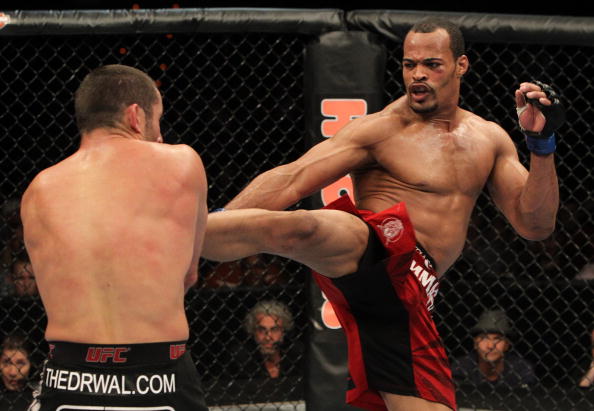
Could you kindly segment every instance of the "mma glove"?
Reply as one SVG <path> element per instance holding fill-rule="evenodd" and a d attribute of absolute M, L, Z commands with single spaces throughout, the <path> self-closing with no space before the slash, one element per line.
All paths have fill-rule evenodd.
<path fill-rule="evenodd" d="M 528 149 L 535 154 L 544 155 L 550 154 L 554 152 L 556 148 L 555 136 L 554 132 L 564 123 L 566 117 L 565 110 L 559 99 L 558 95 L 550 85 L 537 81 L 532 81 L 532 83 L 540 87 L 545 94 L 547 99 L 551 100 L 551 105 L 544 105 L 540 103 L 538 99 L 531 99 L 524 95 L 526 102 L 525 106 L 517 109 L 518 115 L 518 123 L 522 131 L 525 135 Z M 527 130 L 523 128 L 519 120 L 520 115 L 528 108 L 528 103 L 539 109 L 545 118 L 546 122 L 542 130 L 538 132 Z"/>

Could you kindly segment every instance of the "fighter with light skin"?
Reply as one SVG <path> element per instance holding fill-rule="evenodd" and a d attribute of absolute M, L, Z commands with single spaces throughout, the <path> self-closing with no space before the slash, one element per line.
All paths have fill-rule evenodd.
<path fill-rule="evenodd" d="M 527 135 L 528 146 L 531 151 L 529 171 L 520 163 L 515 145 L 507 132 L 498 125 L 459 107 L 461 79 L 469 68 L 469 61 L 455 41 L 452 32 L 438 25 L 429 27 L 413 27 L 406 36 L 403 50 L 402 71 L 406 93 L 379 112 L 352 121 L 331 138 L 315 146 L 294 162 L 274 168 L 258 176 L 220 212 L 209 214 L 203 257 L 219 261 L 232 260 L 259 253 L 275 254 L 301 262 L 332 281 L 346 279 L 356 272 L 370 242 L 370 229 L 363 219 L 351 213 L 335 209 L 280 211 L 311 195 L 348 173 L 353 179 L 355 204 L 358 209 L 379 213 L 401 202 L 405 203 L 417 242 L 434 261 L 436 276 L 442 276 L 460 255 L 463 248 L 472 211 L 485 184 L 494 202 L 520 236 L 530 240 L 543 240 L 554 230 L 559 200 L 558 184 L 554 161 L 555 141 L 551 135 L 564 121 L 564 112 L 552 88 L 538 82 L 523 82 L 514 93 L 520 126 Z M 414 394 L 401 394 L 378 390 L 387 410 L 448 410 L 456 407 L 452 402 L 423 398 Z"/>
<path fill-rule="evenodd" d="M 106 65 L 88 73 L 75 94 L 75 113 L 81 136 L 80 147 L 75 153 L 41 172 L 35 177 L 23 195 L 21 209 L 25 242 L 48 320 L 45 335 L 50 348 L 43 375 L 47 376 L 36 394 L 33 409 L 42 411 L 60 409 L 62 405 L 92 406 L 167 405 L 181 409 L 206 410 L 197 372 L 186 348 L 189 330 L 184 303 L 184 294 L 197 280 L 197 270 L 207 219 L 207 185 L 205 171 L 199 154 L 187 145 L 163 144 L 160 126 L 163 110 L 162 97 L 153 79 L 138 69 L 121 65 Z M 107 388 L 93 391 L 82 384 L 70 389 L 49 376 L 73 372 L 91 375 L 102 372 L 118 381 L 123 381 L 116 394 Z M 159 377 L 160 373 L 178 377 L 174 391 L 147 396 L 136 386 L 142 378 Z M 99 349 L 111 354 L 96 361 L 92 353 Z M 116 368 L 119 363 L 126 363 L 125 369 Z"/>

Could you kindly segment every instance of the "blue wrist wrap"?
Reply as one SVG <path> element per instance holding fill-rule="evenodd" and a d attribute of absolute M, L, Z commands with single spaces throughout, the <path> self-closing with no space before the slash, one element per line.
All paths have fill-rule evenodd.
<path fill-rule="evenodd" d="M 526 135 L 526 143 L 529 150 L 534 153 L 540 155 L 546 155 L 555 152 L 556 148 L 556 143 L 555 134 L 553 133 L 547 138 L 542 138 Z"/>
<path fill-rule="evenodd" d="M 217 208 L 215 209 L 214 209 L 210 212 L 213 213 L 225 211 L 227 210 L 224 208 Z"/>

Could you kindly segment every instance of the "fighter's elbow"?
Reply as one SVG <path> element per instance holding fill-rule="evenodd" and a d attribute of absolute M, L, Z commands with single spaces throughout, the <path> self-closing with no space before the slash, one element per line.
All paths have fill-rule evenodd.
<path fill-rule="evenodd" d="M 530 241 L 541 241 L 546 239 L 551 236 L 555 229 L 555 223 L 549 225 L 543 226 L 537 226 L 525 227 L 517 230 L 518 234 L 523 238 Z"/>
<path fill-rule="evenodd" d="M 283 210 L 292 205 L 293 205 L 316 192 L 309 179 L 306 166 L 298 162 L 294 162 L 283 166 L 278 167 L 270 172 L 274 176 L 270 178 L 269 182 L 273 183 L 272 187 L 276 187 L 278 190 L 274 195 L 274 202 L 264 207 L 268 209 Z"/>

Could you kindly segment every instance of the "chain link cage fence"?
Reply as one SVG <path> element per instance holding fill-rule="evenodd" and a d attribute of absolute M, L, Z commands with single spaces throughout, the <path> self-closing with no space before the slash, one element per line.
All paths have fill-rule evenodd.
<path fill-rule="evenodd" d="M 1 36 L 0 40 L 1 121 L 2 257 L 1 335 L 25 335 L 32 366 L 27 379 L 35 381 L 48 348 L 42 337 L 46 320 L 23 245 L 18 212 L 20 196 L 35 174 L 76 151 L 79 138 L 73 118 L 73 94 L 86 72 L 103 64 L 122 63 L 143 69 L 156 80 L 165 102 L 163 131 L 166 142 L 190 144 L 202 155 L 209 180 L 209 208 L 221 207 L 260 172 L 295 159 L 307 149 L 304 139 L 303 52 L 315 35 L 301 32 L 240 31 L 182 32 L 179 28 L 152 33 L 134 33 L 132 25 L 127 34 L 73 34 Z M 594 215 L 591 131 L 594 69 L 592 47 L 581 46 L 498 43 L 480 43 L 466 36 L 471 68 L 463 83 L 461 106 L 503 126 L 516 142 L 522 163 L 528 164 L 527 152 L 516 124 L 512 92 L 522 80 L 536 79 L 551 83 L 561 91 L 568 110 L 568 120 L 559 132 L 557 164 L 562 202 L 554 235 L 544 242 L 528 242 L 518 237 L 484 194 L 479 198 L 464 253 L 444 279 L 434 315 L 451 358 L 473 358 L 475 341 L 471 331 L 485 310 L 503 310 L 510 323 L 508 358 L 522 358 L 532 366 L 533 380 L 525 363 L 501 384 L 458 384 L 460 408 L 503 410 L 594 410 L 593 389 L 577 389 L 577 383 L 591 363 L 594 298 L 592 275 Z M 186 303 L 191 329 L 190 348 L 202 376 L 208 404 L 215 409 L 303 409 L 305 377 L 304 360 L 307 350 L 307 270 L 298 264 L 277 257 L 260 256 L 226 264 L 201 263 L 199 284 L 187 294 Z M 282 347 L 286 354 L 280 378 L 270 378 L 258 362 L 252 327 L 246 326 L 246 316 L 260 302 L 273 300 L 281 304 L 285 326 Z M 400 69 L 401 43 L 385 39 L 389 56 L 386 74 L 386 102 L 402 94 Z M 16 409 L 30 393 L 2 391 L 0 402 Z"/>

